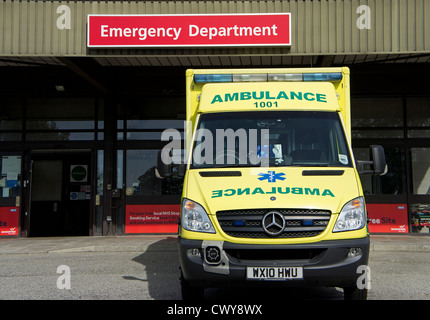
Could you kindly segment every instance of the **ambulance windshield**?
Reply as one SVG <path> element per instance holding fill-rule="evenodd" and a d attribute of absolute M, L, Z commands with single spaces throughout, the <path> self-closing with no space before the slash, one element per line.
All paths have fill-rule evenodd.
<path fill-rule="evenodd" d="M 263 166 L 352 167 L 352 163 L 346 139 L 338 113 L 334 112 L 285 111 L 266 111 L 262 112 L 245 112 L 211 113 L 201 115 L 195 137 L 191 168 L 217 168 Z"/>

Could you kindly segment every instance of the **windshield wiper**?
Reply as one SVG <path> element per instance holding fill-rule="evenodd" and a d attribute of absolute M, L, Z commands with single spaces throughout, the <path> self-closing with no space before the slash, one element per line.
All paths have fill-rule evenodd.
<path fill-rule="evenodd" d="M 304 162 L 300 163 L 297 162 L 292 164 L 289 166 L 302 167 L 334 167 L 339 165 L 327 163 L 311 163 L 307 162 L 303 163 Z"/>
<path fill-rule="evenodd" d="M 246 167 L 261 167 L 261 164 L 231 164 L 228 164 L 224 165 L 215 165 L 209 168 L 229 168 Z"/>
<path fill-rule="evenodd" d="M 299 162 L 295 162 L 297 163 L 289 164 L 282 163 L 276 164 L 263 165 L 261 164 L 230 164 L 218 165 L 214 164 L 208 165 L 195 165 L 191 168 L 196 169 L 213 169 L 230 168 L 234 168 L 257 167 L 269 167 L 267 168 L 274 167 L 345 167 L 343 166 L 338 164 L 328 163 L 319 163 Z"/>

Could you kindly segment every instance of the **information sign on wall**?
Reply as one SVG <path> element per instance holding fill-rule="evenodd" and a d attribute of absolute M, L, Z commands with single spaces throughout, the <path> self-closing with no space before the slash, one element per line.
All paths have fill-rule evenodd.
<path fill-rule="evenodd" d="M 369 233 L 408 233 L 408 219 L 407 204 L 366 204 L 368 212 L 369 222 Z"/>
<path fill-rule="evenodd" d="M 178 221 L 180 213 L 180 205 L 126 205 L 126 215 L 125 232 L 126 234 L 135 233 L 177 233 L 178 229 Z"/>
<path fill-rule="evenodd" d="M 0 207 L 0 236 L 18 236 L 19 234 L 19 208 L 17 207 Z"/>
<path fill-rule="evenodd" d="M 263 14 L 206 14 L 184 15 L 88 15 L 87 47 L 197 47 L 220 46 L 236 47 L 241 46 L 291 46 L 291 18 L 290 13 L 267 13 Z"/>

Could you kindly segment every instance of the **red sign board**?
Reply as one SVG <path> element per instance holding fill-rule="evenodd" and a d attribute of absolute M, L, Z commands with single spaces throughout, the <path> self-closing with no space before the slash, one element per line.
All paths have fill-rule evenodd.
<path fill-rule="evenodd" d="M 17 207 L 0 207 L 0 236 L 18 236 L 19 234 L 19 208 Z"/>
<path fill-rule="evenodd" d="M 180 213 L 180 205 L 126 205 L 126 214 L 125 233 L 177 233 L 178 229 L 178 221 Z"/>
<path fill-rule="evenodd" d="M 408 213 L 406 204 L 366 204 L 368 212 L 369 222 L 369 233 L 409 233 L 408 222 Z"/>
<path fill-rule="evenodd" d="M 190 15 L 88 15 L 87 40 L 88 47 L 197 47 L 220 46 L 291 46 L 291 18 L 290 13 L 272 13 L 270 14 L 212 14 Z"/>

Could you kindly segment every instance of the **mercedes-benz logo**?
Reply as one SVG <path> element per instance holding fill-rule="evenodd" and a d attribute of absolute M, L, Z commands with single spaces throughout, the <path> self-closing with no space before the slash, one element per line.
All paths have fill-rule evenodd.
<path fill-rule="evenodd" d="M 264 230 L 268 235 L 272 236 L 276 236 L 278 235 L 284 230 L 285 226 L 285 221 L 284 216 L 280 213 L 275 211 L 271 211 L 264 215 L 263 219 L 262 220 L 262 226 Z"/>

